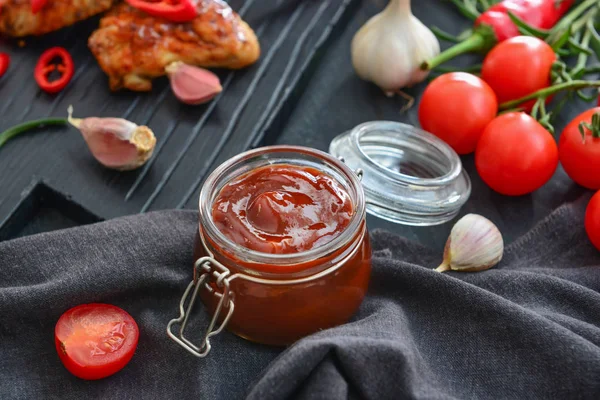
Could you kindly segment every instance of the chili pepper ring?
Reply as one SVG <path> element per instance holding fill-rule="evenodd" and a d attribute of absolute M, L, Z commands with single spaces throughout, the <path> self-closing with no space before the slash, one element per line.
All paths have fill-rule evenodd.
<path fill-rule="evenodd" d="M 164 18 L 174 22 L 188 22 L 194 19 L 198 14 L 196 3 L 192 0 L 161 0 L 157 1 L 139 0 L 126 0 L 127 3 L 132 6 L 151 15 Z"/>
<path fill-rule="evenodd" d="M 69 52 L 64 47 L 54 47 L 45 51 L 40 57 L 36 65 L 34 73 L 34 77 L 41 89 L 50 94 L 54 94 L 59 92 L 65 88 L 71 80 L 74 74 L 74 62 Z M 48 76 L 55 70 L 62 74 L 59 78 L 51 81 Z"/>

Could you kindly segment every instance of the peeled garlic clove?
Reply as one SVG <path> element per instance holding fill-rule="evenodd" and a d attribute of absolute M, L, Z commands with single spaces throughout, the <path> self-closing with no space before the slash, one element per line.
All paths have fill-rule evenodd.
<path fill-rule="evenodd" d="M 222 87 L 218 76 L 207 70 L 179 62 L 172 62 L 165 69 L 170 80 L 171 87 L 176 97 L 185 104 L 196 105 L 204 103 L 212 99 L 222 91 Z"/>
<path fill-rule="evenodd" d="M 73 109 L 70 105 L 68 121 L 75 127 L 79 129 L 94 157 L 105 167 L 123 171 L 136 169 L 141 166 L 151 157 L 156 143 L 156 139 L 152 131 L 147 126 L 139 126 L 132 122 L 119 118 L 98 118 L 94 117 L 82 119 L 72 117 Z"/>
<path fill-rule="evenodd" d="M 485 270 L 491 268 L 501 261 L 503 255 L 504 245 L 502 236 L 497 226 L 484 217 L 476 214 L 468 214 L 459 220 L 452 229 L 445 247 L 443 263 L 435 270 L 441 272 L 452 270 L 468 272 L 473 272 Z"/>

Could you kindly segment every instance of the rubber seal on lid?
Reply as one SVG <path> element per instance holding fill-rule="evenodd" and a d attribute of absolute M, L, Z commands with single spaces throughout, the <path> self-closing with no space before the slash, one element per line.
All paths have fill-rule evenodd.
<path fill-rule="evenodd" d="M 455 217 L 470 196 L 471 188 L 470 180 L 463 168 L 459 157 L 451 147 L 434 135 L 409 125 L 390 121 L 375 121 L 362 124 L 338 136 L 331 142 L 329 151 L 332 155 L 341 159 L 351 168 L 363 172 L 362 181 L 367 203 L 367 212 L 375 216 L 397 223 L 416 226 L 426 226 L 444 223 Z"/>

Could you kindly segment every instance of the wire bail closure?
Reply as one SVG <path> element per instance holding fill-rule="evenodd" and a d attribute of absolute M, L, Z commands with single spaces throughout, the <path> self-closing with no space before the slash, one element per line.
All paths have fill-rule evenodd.
<path fill-rule="evenodd" d="M 167 333 L 169 337 L 179 344 L 196 357 L 203 358 L 207 356 L 211 349 L 210 338 L 220 333 L 228 323 L 234 311 L 233 293 L 230 288 L 230 270 L 212 257 L 205 256 L 197 260 L 194 265 L 194 278 L 190 283 L 184 293 L 179 304 L 180 316 L 170 321 L 167 326 Z M 203 287 L 215 296 L 220 299 L 213 315 L 210 323 L 203 337 L 200 347 L 196 346 L 183 335 L 198 295 L 199 290 Z M 218 319 L 223 309 L 227 310 L 227 314 L 219 326 L 215 329 Z M 181 323 L 178 336 L 172 332 L 172 326 L 178 323 Z M 217 291 L 210 285 L 211 279 L 222 292 Z M 192 292 L 187 308 L 185 308 L 185 303 L 191 291 Z"/>
<path fill-rule="evenodd" d="M 296 279 L 278 280 L 265 279 L 241 273 L 231 274 L 231 270 L 215 259 L 201 234 L 200 238 L 204 249 L 209 256 L 200 257 L 194 264 L 194 277 L 186 289 L 179 303 L 179 317 L 169 321 L 167 328 L 167 333 L 169 337 L 196 357 L 203 358 L 207 356 L 211 349 L 210 338 L 220 333 L 226 326 L 234 313 L 234 293 L 230 286 L 231 282 L 238 279 L 260 284 L 278 286 L 304 284 L 312 282 L 335 272 L 356 255 L 366 234 L 366 227 L 364 227 L 354 245 L 343 257 L 330 267 L 313 275 Z M 198 295 L 199 290 L 203 287 L 213 295 L 220 298 L 209 325 L 203 337 L 200 348 L 183 335 Z M 215 329 L 219 317 L 224 310 L 228 311 L 220 325 Z M 178 335 L 173 333 L 172 328 L 176 324 L 181 324 Z M 211 279 L 220 291 L 215 290 L 211 284 Z M 186 301 L 191 294 L 187 308 L 185 306 Z"/>

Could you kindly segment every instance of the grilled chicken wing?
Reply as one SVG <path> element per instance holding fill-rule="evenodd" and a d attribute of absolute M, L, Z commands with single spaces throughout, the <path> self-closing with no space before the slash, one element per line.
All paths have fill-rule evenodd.
<path fill-rule="evenodd" d="M 108 74 L 111 90 L 117 90 L 123 87 L 135 91 L 149 91 L 152 86 L 151 79 L 165 75 L 165 67 L 175 61 L 181 61 L 188 64 L 203 67 L 222 67 L 236 69 L 247 66 L 255 62 L 260 54 L 259 43 L 252 29 L 226 4 L 219 0 L 198 0 L 198 16 L 190 23 L 173 23 L 161 18 L 153 17 L 126 4 L 119 4 L 101 20 L 100 29 L 94 32 L 89 40 L 89 46 L 102 68 Z"/>
<path fill-rule="evenodd" d="M 42 35 L 73 24 L 105 11 L 111 7 L 115 0 L 50 0 L 37 14 L 33 14 L 31 10 L 31 0 L 0 0 L 0 34 L 4 34 L 8 36 L 21 37 L 31 35 Z"/>

